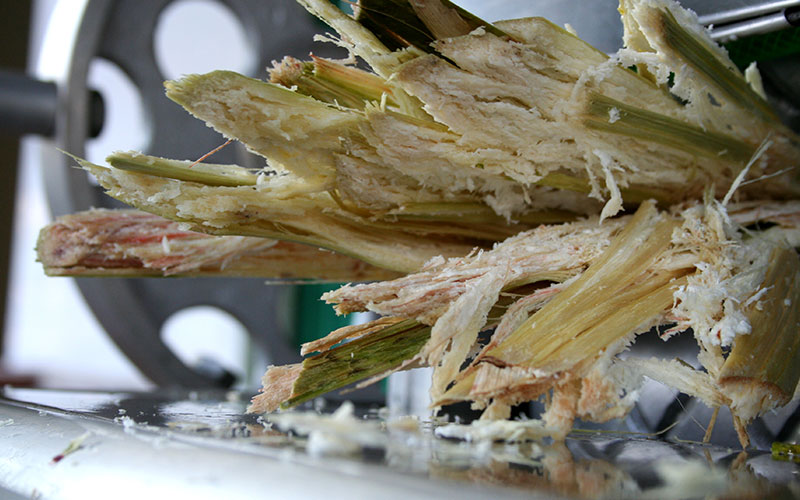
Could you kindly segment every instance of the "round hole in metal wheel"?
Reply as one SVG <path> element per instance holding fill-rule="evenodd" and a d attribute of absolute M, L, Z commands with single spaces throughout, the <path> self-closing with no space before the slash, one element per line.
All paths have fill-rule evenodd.
<path fill-rule="evenodd" d="M 86 154 L 88 160 L 95 163 L 104 164 L 104 159 L 110 152 L 118 150 L 145 150 L 150 142 L 151 132 L 150 120 L 146 113 L 141 94 L 139 89 L 119 66 L 103 58 L 93 58 L 90 64 L 87 79 L 88 86 L 101 94 L 103 101 L 103 125 L 99 135 L 95 138 L 88 139 L 86 143 Z"/>
<path fill-rule="evenodd" d="M 224 3 L 210 0 L 178 0 L 169 4 L 160 15 L 154 34 L 154 45 L 156 61 L 163 76 L 168 79 L 175 79 L 187 74 L 208 72 L 223 69 L 235 71 L 244 74 L 251 74 L 256 64 L 256 56 L 257 52 L 248 38 L 244 27 L 239 19 Z"/>
<path fill-rule="evenodd" d="M 195 369 L 203 375 L 216 381 L 219 386 L 228 387 L 243 379 L 248 372 L 249 347 L 250 343 L 247 329 L 234 316 L 219 308 L 212 306 L 193 306 L 175 312 L 163 323 L 160 334 L 165 344 L 183 363 Z"/>

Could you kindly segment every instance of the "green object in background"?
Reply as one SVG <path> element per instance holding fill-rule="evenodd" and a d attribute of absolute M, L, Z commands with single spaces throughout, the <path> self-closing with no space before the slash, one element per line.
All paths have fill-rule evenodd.
<path fill-rule="evenodd" d="M 777 442 L 773 442 L 771 446 L 771 456 L 773 460 L 787 461 L 800 462 L 800 445 L 792 443 Z"/>
<path fill-rule="evenodd" d="M 724 44 L 732 61 L 741 69 L 745 68 L 753 61 L 766 61 L 780 58 L 800 53 L 800 28 L 794 27 L 774 32 L 746 37 L 728 42 Z"/>
<path fill-rule="evenodd" d="M 338 316 L 331 305 L 319 299 L 323 293 L 339 288 L 343 283 L 338 284 L 306 284 L 295 286 L 294 309 L 294 335 L 292 340 L 299 353 L 301 344 L 316 340 L 337 329 L 351 324 L 351 316 Z M 386 380 L 382 380 L 377 384 L 381 391 L 385 393 L 387 389 Z"/>
<path fill-rule="evenodd" d="M 331 2 L 339 7 L 339 9 L 348 14 L 351 15 L 353 14 L 353 2 L 344 0 L 331 0 Z"/>
<path fill-rule="evenodd" d="M 320 298 L 323 293 L 339 288 L 342 284 L 303 284 L 295 287 L 295 294 L 294 322 L 295 326 L 293 339 L 298 350 L 301 344 L 318 339 L 339 328 L 349 325 L 351 319 L 347 316 L 337 316 L 332 306 L 323 302 Z"/>

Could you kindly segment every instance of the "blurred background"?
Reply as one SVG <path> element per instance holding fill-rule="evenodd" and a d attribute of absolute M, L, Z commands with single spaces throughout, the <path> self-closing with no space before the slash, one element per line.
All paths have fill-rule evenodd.
<path fill-rule="evenodd" d="M 147 59 L 156 67 L 132 69 L 138 79 L 154 76 L 160 88 L 160 80 L 221 68 L 264 77 L 265 67 L 256 68 L 254 40 L 233 10 L 221 2 L 205 1 L 148 2 L 160 11 L 149 25 L 139 15 L 124 19 L 109 13 L 125 2 L 98 2 L 39 0 L 3 3 L 6 38 L 15 40 L 2 48 L 2 68 L 27 73 L 37 79 L 59 84 L 57 109 L 69 108 L 64 99 L 78 100 L 88 87 L 103 96 L 99 135 L 74 130 L 88 160 L 99 162 L 112 150 L 152 150 L 151 143 L 159 143 L 163 154 L 170 155 L 170 146 L 151 139 L 158 130 L 148 112 L 141 88 L 120 65 Z M 110 202 L 94 196 L 82 202 L 70 202 L 69 186 L 47 187 L 46 176 L 55 169 L 70 169 L 55 148 L 69 144 L 64 122 L 54 126 L 50 136 L 26 135 L 17 143 L 11 131 L 2 137 L 7 173 L 16 176 L 16 182 L 4 182 L 3 243 L 4 259 L 6 287 L 0 370 L 8 381 L 60 388 L 145 389 L 154 385 L 109 336 L 72 279 L 46 278 L 35 260 L 34 249 L 38 230 L 59 214 Z M 164 318 L 156 333 L 181 360 L 193 366 L 205 359 L 232 373 L 239 383 L 255 386 L 258 375 L 250 372 L 250 366 L 265 367 L 263 356 L 252 359 L 251 339 L 242 323 L 222 308 L 205 304 L 201 293 L 192 305 L 174 310 Z M 146 54 L 124 54 L 115 61 L 102 52 L 112 45 L 148 47 Z M 194 150 L 191 135 L 180 137 L 173 131 L 171 142 L 184 144 L 184 151 L 200 156 L 203 145 Z M 68 90 L 70 75 L 76 65 L 85 71 L 85 84 Z M 114 18 L 130 25 L 127 31 L 103 29 Z M 133 302 L 122 307 L 137 315 L 146 305 Z M 90 31 L 95 40 L 80 40 L 80 30 Z M 79 175 L 72 183 L 91 186 L 91 181 Z M 132 329 L 126 332 L 135 343 L 137 332 Z M 152 337 L 141 336 L 143 344 Z M 16 149 L 17 158 L 8 155 Z M 116 320 L 124 323 L 126 314 Z"/>

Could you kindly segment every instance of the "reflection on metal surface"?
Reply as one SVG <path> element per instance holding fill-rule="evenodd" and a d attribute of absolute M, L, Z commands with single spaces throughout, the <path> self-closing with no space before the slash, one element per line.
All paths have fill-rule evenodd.
<path fill-rule="evenodd" d="M 798 25 L 798 10 L 800 6 L 800 1 L 794 0 L 780 0 L 771 2 L 755 3 L 747 6 L 718 11 L 699 17 L 699 22 L 708 27 L 711 38 L 722 43 L 740 38 L 777 31 Z"/>
<path fill-rule="evenodd" d="M 239 393 L 205 392 L 164 392 L 156 394 L 76 392 L 6 389 L 0 403 L 0 442 L 6 453 L 0 468 L 0 486 L 25 496 L 37 491 L 41 498 L 75 498 L 101 492 L 120 491 L 121 498 L 140 497 L 156 489 L 185 497 L 190 493 L 200 498 L 245 498 L 264 491 L 285 498 L 325 494 L 328 498 L 374 496 L 411 498 L 458 494 L 466 498 L 493 496 L 497 498 L 630 498 L 773 497 L 799 493 L 798 463 L 774 460 L 767 451 L 741 452 L 735 449 L 632 435 L 583 431 L 574 432 L 565 443 L 533 443 L 468 442 L 433 438 L 433 424 L 412 419 L 386 419 L 383 410 L 363 409 L 331 426 L 332 417 L 309 411 L 302 414 L 283 414 L 282 421 L 305 421 L 304 433 L 280 432 L 264 418 L 243 414 L 248 399 Z M 314 426 L 358 446 L 343 446 L 338 453 L 309 454 L 307 429 Z M 71 445 L 73 449 L 56 463 L 51 461 Z M 97 479 L 101 469 L 106 479 Z"/>

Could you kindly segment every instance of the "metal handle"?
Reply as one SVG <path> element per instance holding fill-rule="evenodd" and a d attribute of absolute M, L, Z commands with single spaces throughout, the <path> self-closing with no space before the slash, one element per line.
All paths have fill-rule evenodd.
<path fill-rule="evenodd" d="M 723 42 L 754 35 L 774 32 L 794 26 L 800 26 L 800 0 L 777 0 L 709 14 L 699 17 L 700 23 L 710 27 L 710 35 L 712 39 Z"/>
<path fill-rule="evenodd" d="M 16 135 L 34 134 L 54 138 L 56 130 L 56 118 L 58 111 L 58 89 L 56 83 L 41 81 L 19 72 L 0 69 L 0 132 Z M 90 95 L 89 126 L 88 136 L 93 137 L 98 136 L 103 126 L 104 114 L 104 106 L 102 97 L 97 91 L 91 91 Z"/>

